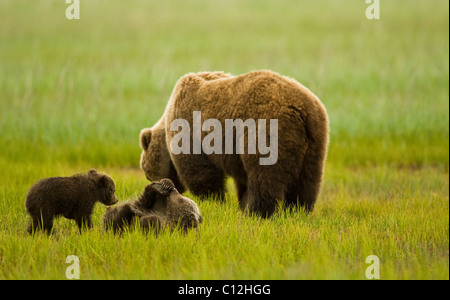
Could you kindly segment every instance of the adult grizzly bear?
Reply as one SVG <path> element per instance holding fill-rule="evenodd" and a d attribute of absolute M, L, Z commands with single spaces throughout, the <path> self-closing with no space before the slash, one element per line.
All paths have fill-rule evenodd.
<path fill-rule="evenodd" d="M 166 177 L 171 179 L 181 193 L 187 188 L 195 195 L 202 197 L 214 195 L 223 199 L 225 177 L 230 176 L 235 180 L 241 209 L 265 217 L 271 216 L 277 206 L 277 200 L 282 200 L 288 205 L 298 205 L 311 212 L 318 195 L 322 178 L 328 143 L 328 119 L 326 111 L 319 99 L 305 87 L 293 79 L 268 71 L 255 71 L 246 74 L 235 76 L 219 72 L 190 73 L 184 76 L 176 83 L 163 116 L 152 128 L 142 129 L 140 136 L 140 144 L 143 151 L 141 157 L 141 167 L 149 180 L 159 180 Z M 272 138 L 275 143 L 274 153 L 270 153 L 271 162 L 261 163 L 267 157 L 267 141 L 272 142 Z M 236 141 L 236 147 L 244 145 L 243 151 L 230 152 L 229 141 Z M 188 140 L 185 134 L 180 138 L 181 131 L 188 134 Z M 256 135 L 258 135 L 258 149 L 256 149 Z M 214 126 L 214 135 L 210 132 Z M 206 120 L 202 126 L 201 120 Z"/>

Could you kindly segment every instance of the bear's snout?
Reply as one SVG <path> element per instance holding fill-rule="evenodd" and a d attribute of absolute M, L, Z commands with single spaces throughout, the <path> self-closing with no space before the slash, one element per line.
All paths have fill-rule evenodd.
<path fill-rule="evenodd" d="M 118 203 L 119 199 L 118 198 L 114 193 L 113 196 L 111 200 L 109 205 L 114 205 L 114 204 Z"/>

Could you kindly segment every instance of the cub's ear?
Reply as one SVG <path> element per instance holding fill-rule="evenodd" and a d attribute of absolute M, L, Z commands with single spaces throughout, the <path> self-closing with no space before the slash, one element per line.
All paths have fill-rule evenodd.
<path fill-rule="evenodd" d="M 96 170 L 95 169 L 91 169 L 90 171 L 89 169 L 88 175 L 97 175 L 98 174 Z"/>
<path fill-rule="evenodd" d="M 142 129 L 140 135 L 140 145 L 143 150 L 147 150 L 149 143 L 150 145 L 151 140 L 152 130 L 148 128 L 144 128 L 146 129 Z"/>
<path fill-rule="evenodd" d="M 96 183 L 98 187 L 106 187 L 108 184 L 109 183 L 108 176 L 104 175 L 102 175 L 97 179 L 97 183 Z"/>

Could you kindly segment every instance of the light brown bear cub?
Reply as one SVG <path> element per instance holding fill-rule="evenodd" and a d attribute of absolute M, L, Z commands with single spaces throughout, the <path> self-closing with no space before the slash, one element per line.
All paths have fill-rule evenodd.
<path fill-rule="evenodd" d="M 328 144 L 328 118 L 325 108 L 318 98 L 308 89 L 293 79 L 268 71 L 256 71 L 241 75 L 234 76 L 220 72 L 191 73 L 184 76 L 176 83 L 162 118 L 151 128 L 142 129 L 140 136 L 140 143 L 142 150 L 140 165 L 149 180 L 159 180 L 166 177 L 171 179 L 180 192 L 189 189 L 195 196 L 204 197 L 215 195 L 220 199 L 224 197 L 224 185 L 226 176 L 231 176 L 235 182 L 241 209 L 265 218 L 272 215 L 279 200 L 283 201 L 289 206 L 301 206 L 307 211 L 312 210 L 318 196 L 322 179 Z M 258 128 L 257 133 L 261 129 L 266 129 L 265 141 L 269 141 L 271 133 L 277 138 L 277 158 L 275 163 L 270 165 L 260 165 L 260 158 L 267 157 L 258 149 L 255 154 L 247 150 L 242 155 L 237 152 L 225 154 L 225 144 L 231 138 L 224 133 L 220 142 L 222 149 L 221 154 L 203 152 L 194 155 L 193 144 L 200 138 L 201 142 L 208 133 L 208 128 L 201 127 L 201 134 L 194 139 L 195 126 L 202 126 L 194 123 L 194 112 L 201 112 L 201 119 L 220 123 L 223 133 L 226 129 L 227 120 L 256 121 L 265 120 L 266 128 Z M 182 130 L 170 127 L 175 120 L 186 120 L 190 127 L 190 148 L 188 153 L 174 151 L 171 140 Z M 277 132 L 270 133 L 269 120 L 277 120 Z M 244 145 L 250 139 L 248 126 L 244 134 Z M 236 141 L 236 128 L 234 128 L 231 140 Z"/>
<path fill-rule="evenodd" d="M 50 234 L 53 227 L 53 221 L 55 217 L 62 216 L 66 218 L 75 220 L 81 232 L 83 224 L 89 228 L 92 227 L 91 215 L 96 202 L 100 202 L 105 205 L 114 205 L 118 200 L 115 194 L 115 185 L 112 179 L 108 175 L 100 173 L 93 169 L 86 174 L 77 174 L 70 177 L 52 177 L 41 180 L 31 187 L 27 195 L 25 205 L 26 209 L 32 220 L 30 225 L 27 231 L 31 234 L 37 230 L 43 230 Z"/>
<path fill-rule="evenodd" d="M 168 179 L 163 179 L 159 182 L 155 182 L 147 185 L 142 195 L 135 201 L 126 201 L 112 208 L 108 207 L 104 217 L 105 226 L 107 230 L 112 229 L 115 233 L 122 231 L 125 227 L 131 225 L 137 218 L 141 227 L 147 232 L 152 228 L 157 232 L 165 226 L 172 230 L 178 226 L 185 231 L 191 228 L 197 228 L 203 220 L 198 207 L 194 201 L 181 195 L 174 186 L 173 182 Z"/>

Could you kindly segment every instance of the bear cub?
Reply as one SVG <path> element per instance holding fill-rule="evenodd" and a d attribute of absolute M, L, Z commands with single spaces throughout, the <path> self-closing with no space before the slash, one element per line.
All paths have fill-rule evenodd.
<path fill-rule="evenodd" d="M 31 187 L 26 197 L 25 206 L 27 212 L 31 217 L 32 221 L 27 231 L 31 234 L 37 230 L 42 230 L 50 234 L 53 227 L 53 221 L 55 217 L 62 216 L 66 218 L 75 220 L 81 232 L 82 226 L 92 227 L 91 215 L 96 202 L 100 202 L 105 205 L 113 205 L 119 201 L 115 194 L 115 185 L 110 176 L 98 172 L 93 169 L 86 174 L 78 174 L 68 177 L 52 177 L 41 180 Z"/>
<path fill-rule="evenodd" d="M 108 207 L 104 217 L 105 226 L 107 230 L 111 229 L 116 233 L 121 231 L 127 226 L 138 220 L 140 227 L 146 232 L 153 228 L 157 234 L 164 226 L 174 230 L 179 224 L 179 228 L 185 231 L 191 228 L 197 228 L 203 219 L 196 203 L 192 200 L 181 195 L 177 190 L 171 180 L 167 179 L 163 179 L 159 182 L 154 182 L 146 186 L 144 191 L 137 200 L 124 202 L 112 208 Z"/>

